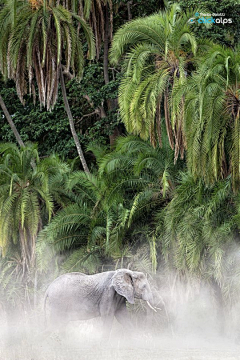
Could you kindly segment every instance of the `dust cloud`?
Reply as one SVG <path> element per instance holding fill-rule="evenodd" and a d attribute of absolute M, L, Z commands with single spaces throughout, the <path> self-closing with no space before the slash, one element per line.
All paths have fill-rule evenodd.
<path fill-rule="evenodd" d="M 230 304 L 226 304 L 220 295 L 218 284 L 213 282 L 200 280 L 196 278 L 184 279 L 174 272 L 159 272 L 153 279 L 149 279 L 153 290 L 155 311 L 147 307 L 146 302 L 137 300 L 135 305 L 128 306 L 133 325 L 133 329 L 124 329 L 115 319 L 109 341 L 102 340 L 103 326 L 100 318 L 84 321 L 69 322 L 64 335 L 57 332 L 47 332 L 44 326 L 44 317 L 41 300 L 36 310 L 28 312 L 22 312 L 7 314 L 0 306 L 0 360 L 109 360 L 142 360 L 152 360 L 156 359 L 173 360 L 204 360 L 227 360 L 240 359 L 240 302 L 235 298 Z"/>

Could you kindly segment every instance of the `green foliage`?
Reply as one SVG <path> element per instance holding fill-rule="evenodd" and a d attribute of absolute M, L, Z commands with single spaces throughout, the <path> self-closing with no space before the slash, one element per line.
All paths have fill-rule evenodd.
<path fill-rule="evenodd" d="M 16 145 L 8 143 L 0 144 L 1 161 L 0 166 L 1 177 L 0 184 L 0 214 L 1 252 L 3 257 L 10 255 L 9 250 L 14 245 L 19 251 L 19 255 L 21 260 L 22 272 L 22 277 L 31 270 L 35 264 L 35 243 L 37 235 L 41 228 L 51 219 L 55 206 L 60 207 L 67 203 L 69 197 L 62 188 L 64 181 L 64 176 L 69 170 L 68 166 L 60 161 L 55 155 L 40 161 L 36 146 L 30 145 L 24 148 L 18 149 Z"/>
<path fill-rule="evenodd" d="M 92 31 L 85 21 L 75 13 L 68 10 L 61 5 L 50 1 L 31 3 L 31 1 L 15 1 L 16 8 L 13 12 L 12 5 L 12 1 L 10 0 L 5 2 L 3 9 L 0 12 L 0 58 L 1 70 L 5 78 L 12 78 L 16 83 L 17 94 L 24 105 L 24 96 L 28 93 L 35 95 L 35 81 L 37 85 L 40 104 L 47 107 L 48 110 L 53 108 L 57 100 L 60 68 L 64 64 L 66 73 L 73 72 L 76 77 L 80 77 L 82 73 L 84 57 L 82 42 L 75 25 L 75 21 L 80 25 L 88 45 L 89 53 L 89 57 L 93 59 L 95 52 L 95 48 Z M 26 74 L 28 74 L 28 87 L 27 85 Z"/>
<path fill-rule="evenodd" d="M 116 146 L 116 150 L 110 153 L 106 152 L 106 148 L 92 144 L 88 149 L 94 153 L 98 167 L 94 174 L 87 174 L 77 171 L 70 175 L 67 188 L 75 194 L 74 203 L 66 207 L 57 214 L 51 222 L 42 232 L 39 238 L 39 259 L 45 259 L 45 249 L 51 246 L 58 252 L 73 251 L 66 266 L 84 268 L 83 258 L 74 263 L 77 258 L 78 250 L 84 254 L 97 254 L 101 257 L 106 256 L 116 260 L 122 258 L 127 245 L 135 243 L 135 235 L 131 235 L 138 229 L 138 236 L 142 233 L 149 246 L 153 268 L 156 269 L 157 260 L 156 247 L 156 241 L 153 233 L 154 221 L 150 222 L 145 215 L 151 216 L 155 209 L 161 208 L 170 194 L 174 185 L 173 153 L 166 142 L 166 135 L 163 148 L 154 150 L 151 145 L 133 136 L 118 138 Z M 92 258 L 87 256 L 87 261 Z"/>
<path fill-rule="evenodd" d="M 140 135 L 141 138 L 150 140 L 153 146 L 156 146 L 157 140 L 161 145 L 161 134 L 162 130 L 161 111 L 162 104 L 164 102 L 165 120 L 170 146 L 175 149 L 175 162 L 180 152 L 183 159 L 184 147 L 184 137 L 182 125 L 183 120 L 182 116 L 174 117 L 170 120 L 171 114 L 169 108 L 171 101 L 171 92 L 174 88 L 176 83 L 184 84 L 186 79 L 186 75 L 189 70 L 188 66 L 196 52 L 197 48 L 197 42 L 188 24 L 189 14 L 182 14 L 178 5 L 174 3 L 170 8 L 165 11 L 143 18 L 138 19 L 128 23 L 118 30 L 114 37 L 110 55 L 111 63 L 116 64 L 124 55 L 124 75 L 119 88 L 119 100 L 121 116 L 128 132 Z"/>
<path fill-rule="evenodd" d="M 90 249 L 87 247 L 82 246 L 82 247 L 70 253 L 70 254 L 63 263 L 62 265 L 62 269 L 66 272 L 78 271 L 83 272 L 89 274 L 97 273 L 99 268 L 101 267 L 101 261 L 104 257 L 100 258 L 101 250 L 99 247 L 92 247 L 94 248 Z"/>
<path fill-rule="evenodd" d="M 24 288 L 22 282 L 22 273 L 21 258 L 15 248 L 11 248 L 11 258 L 0 258 L 0 285 L 1 283 L 0 292 L 0 304 L 7 310 L 12 311 L 13 308 L 19 308 L 23 307 L 24 302 L 29 295 L 28 288 Z"/>
<path fill-rule="evenodd" d="M 59 92 L 58 100 L 53 110 L 50 113 L 43 108 L 41 110 L 38 102 L 34 105 L 33 100 L 29 97 L 25 97 L 27 105 L 23 106 L 19 101 L 14 84 L 10 81 L 6 83 L 1 83 L 1 89 L 0 91 L 5 103 L 24 142 L 31 141 L 38 143 L 38 149 L 40 156 L 47 156 L 53 153 L 57 153 L 64 159 L 74 159 L 78 155 L 71 135 L 62 100 L 61 92 Z M 69 101 L 75 121 L 75 125 L 77 132 L 82 144 L 86 146 L 92 141 L 99 141 L 104 144 L 109 143 L 109 137 L 120 121 L 117 110 L 106 111 L 106 117 L 101 118 L 98 113 L 94 112 L 97 107 L 108 100 L 108 96 L 116 97 L 117 82 L 111 81 L 107 87 L 104 84 L 102 71 L 99 71 L 99 81 L 95 81 L 96 75 L 95 70 L 89 75 L 88 68 L 100 68 L 94 64 L 88 64 L 85 78 L 85 71 L 83 77 L 82 84 L 73 79 L 67 85 Z M 0 125 L 1 127 L 0 140 L 6 142 L 14 142 L 15 138 L 4 116 L 0 116 Z M 94 98 L 92 107 L 83 96 L 89 93 Z M 104 88 L 104 96 L 99 91 L 99 87 Z M 95 88 L 87 87 L 87 84 L 95 84 Z M 86 154 L 88 161 L 92 161 L 90 155 Z M 87 116 L 88 112 L 93 115 Z M 0 108 L 0 114 L 3 114 Z"/>
<path fill-rule="evenodd" d="M 121 76 L 120 72 L 113 76 L 110 76 L 110 80 L 108 84 L 105 84 L 103 74 L 103 66 L 99 63 L 89 62 L 85 67 L 82 79 L 80 83 L 74 79 L 69 82 L 68 87 L 70 104 L 72 104 L 73 114 L 82 133 L 80 136 L 82 143 L 86 145 L 93 141 L 99 141 L 103 144 L 109 143 L 109 137 L 120 123 L 120 119 L 118 115 L 118 109 L 115 105 L 111 111 L 108 107 L 109 102 L 115 102 L 118 95 L 118 88 Z"/>
<path fill-rule="evenodd" d="M 177 269 L 178 274 L 189 279 L 197 277 L 201 281 L 207 282 L 211 285 L 214 283 L 218 285 L 226 305 L 230 306 L 238 300 L 240 290 L 239 283 L 240 270 L 239 267 L 239 242 L 240 238 L 239 205 L 240 196 L 232 193 L 231 178 L 214 183 L 216 184 L 207 187 L 202 180 L 196 180 L 188 173 L 182 173 L 179 183 L 175 190 L 174 195 L 170 203 L 157 216 L 158 224 L 157 231 L 159 239 L 161 243 L 161 250 L 164 257 L 167 269 L 173 270 Z"/>
<path fill-rule="evenodd" d="M 187 156 L 188 166 L 195 178 L 203 176 L 207 183 L 214 183 L 214 181 L 226 177 L 231 173 L 233 187 L 235 190 L 239 189 L 240 179 L 239 165 L 240 161 L 240 139 L 239 116 L 240 112 L 239 103 L 239 88 L 240 74 L 239 69 L 240 59 L 238 50 L 225 49 L 218 45 L 213 45 L 211 49 L 201 60 L 201 64 L 196 73 L 193 74 L 184 85 L 179 85 L 174 94 L 175 107 L 173 112 L 177 114 L 182 111 L 181 102 L 184 96 L 185 132 L 188 150 Z"/>
<path fill-rule="evenodd" d="M 191 175 L 183 173 L 179 184 L 171 201 L 164 210 L 162 214 L 164 217 L 164 226 L 160 225 L 159 230 L 163 237 L 162 244 L 164 253 L 170 264 L 174 264 L 178 270 L 195 273 L 202 277 L 209 278 L 213 277 L 219 284 L 223 279 L 223 272 L 224 254 L 229 246 L 233 241 L 235 232 L 239 227 L 239 223 L 233 220 L 237 210 L 235 204 L 236 199 L 231 190 L 231 183 L 230 179 L 220 181 L 212 186 L 206 187 L 202 180 L 195 181 Z"/>
<path fill-rule="evenodd" d="M 240 6 L 239 1 L 233 0 L 224 0 L 218 1 L 214 0 L 203 0 L 199 2 L 198 0 L 178 0 L 179 3 L 183 11 L 189 11 L 189 9 L 196 9 L 192 13 L 193 16 L 194 12 L 213 13 L 219 14 L 223 13 L 227 19 L 232 18 L 232 24 L 227 23 L 226 25 L 220 24 L 215 24 L 209 27 L 206 27 L 201 24 L 193 24 L 192 29 L 197 36 L 204 39 L 208 38 L 216 42 L 220 43 L 224 45 L 233 47 L 237 45 L 239 41 L 240 30 L 239 17 Z"/>
<path fill-rule="evenodd" d="M 77 156 L 77 153 L 71 136 L 60 94 L 59 99 L 52 112 L 48 112 L 44 109 L 40 109 L 39 104 L 34 105 L 32 99 L 26 97 L 27 106 L 23 106 L 18 99 L 14 85 L 10 81 L 6 84 L 2 84 L 1 94 L 8 109 L 14 120 L 14 122 L 24 142 L 32 141 L 38 143 L 38 149 L 40 156 L 47 156 L 54 152 L 60 154 L 62 158 L 73 158 Z M 0 121 L 1 131 L 0 136 L 0 140 L 4 142 L 14 142 L 15 140 L 14 136 L 8 124 L 3 116 L 1 116 Z M 2 115 L 1 109 L 0 114 Z"/>
<path fill-rule="evenodd" d="M 129 2 L 128 0 L 118 1 L 120 0 L 113 0 L 113 4 L 116 6 L 117 10 L 114 14 L 113 22 L 114 28 L 114 29 L 118 29 L 119 27 L 123 25 L 123 23 L 129 20 L 129 15 L 134 19 L 139 17 L 143 17 L 148 16 L 160 10 L 165 8 L 165 3 L 167 3 L 163 0 L 150 0 L 147 2 L 144 0 L 134 0 Z M 129 12 L 130 9 L 130 14 Z"/>

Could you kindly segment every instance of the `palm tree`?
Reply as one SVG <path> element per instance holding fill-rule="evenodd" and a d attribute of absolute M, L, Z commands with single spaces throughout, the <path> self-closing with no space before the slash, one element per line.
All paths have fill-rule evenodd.
<path fill-rule="evenodd" d="M 80 78 L 82 73 L 84 56 L 81 39 L 75 24 L 79 24 L 86 38 L 88 45 L 90 58 L 94 57 L 94 43 L 91 30 L 84 20 L 75 13 L 69 11 L 55 1 L 36 1 L 26 0 L 22 1 L 14 0 L 14 7 L 12 7 L 12 1 L 8 0 L 0 13 L 0 61 L 3 74 L 6 77 L 13 78 L 16 83 L 17 92 L 20 99 L 24 104 L 24 96 L 28 91 L 35 96 L 35 81 L 37 85 L 40 104 L 47 107 L 47 110 L 51 110 L 55 104 L 57 99 L 59 81 L 61 82 L 61 86 L 65 108 L 68 115 L 71 130 L 84 170 L 89 172 L 74 125 L 73 119 L 67 98 L 63 74 L 72 71 L 74 76 Z M 28 85 L 26 75 L 28 75 Z"/>
<path fill-rule="evenodd" d="M 131 133 L 138 134 L 144 139 L 150 138 L 151 143 L 155 146 L 157 141 L 161 144 L 161 111 L 162 101 L 164 104 L 165 120 L 168 137 L 171 148 L 175 148 L 175 162 L 180 152 L 182 159 L 184 154 L 185 142 L 183 130 L 183 116 L 179 113 L 179 117 L 172 117 L 170 112 L 171 104 L 171 93 L 175 86 L 180 83 L 185 83 L 187 74 L 189 70 L 189 63 L 192 63 L 194 54 L 196 54 L 197 45 L 195 38 L 188 25 L 189 14 L 180 13 L 180 9 L 177 4 L 173 4 L 170 9 L 144 18 L 135 20 L 128 23 L 118 30 L 114 37 L 112 47 L 110 53 L 110 59 L 113 64 L 117 63 L 123 55 L 125 55 L 124 68 L 125 72 L 119 90 L 119 100 L 121 115 L 127 129 Z"/>
<path fill-rule="evenodd" d="M 161 222 L 159 229 L 161 235 L 163 247 L 163 252 L 170 262 L 172 261 L 178 270 L 197 274 L 203 276 L 205 271 L 206 276 L 210 275 L 214 275 L 216 281 L 220 281 L 220 273 L 218 272 L 221 267 L 223 259 L 223 250 L 232 241 L 233 233 L 236 223 L 234 223 L 233 216 L 236 210 L 233 205 L 234 197 L 231 190 L 231 183 L 230 179 L 220 181 L 213 185 L 207 187 L 201 179 L 195 181 L 192 175 L 188 173 L 182 173 L 179 185 L 176 187 L 174 195 L 171 201 L 163 211 L 164 219 L 164 227 Z"/>
<path fill-rule="evenodd" d="M 113 0 L 86 0 L 80 1 L 76 0 L 71 2 L 68 9 L 76 13 L 80 16 L 87 20 L 93 31 L 96 42 L 96 56 L 99 60 L 102 42 L 104 43 L 104 74 L 105 82 L 107 83 L 110 81 L 105 78 L 108 77 L 108 47 L 109 43 L 112 39 L 113 31 Z"/>
<path fill-rule="evenodd" d="M 82 171 L 78 171 L 71 174 L 68 181 L 67 190 L 75 195 L 73 202 L 58 212 L 51 222 L 40 234 L 38 244 L 38 249 L 40 269 L 44 270 L 46 262 L 53 255 L 49 253 L 49 248 L 53 247 L 54 251 L 61 252 L 70 253 L 66 261 L 65 267 L 68 271 L 76 269 L 91 272 L 95 270 L 99 264 L 99 258 L 107 254 L 119 253 L 119 248 L 123 234 L 121 231 L 123 225 L 127 220 L 127 210 L 123 205 L 123 196 L 119 190 L 113 193 L 113 183 L 110 187 L 110 182 L 98 173 L 86 173 Z M 111 241 L 113 232 L 115 241 Z"/>
<path fill-rule="evenodd" d="M 240 289 L 239 284 L 239 267 L 238 250 L 240 224 L 239 219 L 239 196 L 234 194 L 232 190 L 230 177 L 207 186 L 202 179 L 195 180 L 193 176 L 187 172 L 183 172 L 181 176 L 178 186 L 176 186 L 172 200 L 159 214 L 158 218 L 157 237 L 161 243 L 161 251 L 164 257 L 167 269 L 175 269 L 182 278 L 196 279 L 200 282 L 207 282 L 218 294 L 218 300 L 224 305 L 232 306 L 238 299 Z M 222 317 L 221 321 L 225 321 Z"/>
<path fill-rule="evenodd" d="M 218 45 L 213 45 L 201 61 L 201 64 L 195 74 L 190 78 L 184 86 L 176 87 L 174 93 L 174 112 L 178 114 L 179 108 L 179 104 L 184 95 L 185 101 L 183 110 L 185 121 L 184 129 L 186 135 L 188 168 L 195 177 L 203 177 L 207 183 L 213 183 L 217 180 L 226 178 L 231 173 L 233 189 L 238 190 L 240 183 L 240 171 L 239 167 L 240 159 L 240 84 L 240 58 L 238 50 L 226 49 Z"/>
<path fill-rule="evenodd" d="M 141 238 L 143 243 L 147 242 L 153 269 L 156 270 L 157 262 L 156 245 L 156 239 L 153 232 L 154 226 L 154 210 L 162 207 L 170 197 L 174 187 L 174 174 L 176 170 L 173 164 L 173 152 L 166 141 L 163 142 L 163 148 L 154 149 L 150 144 L 134 136 L 130 136 L 126 138 L 118 138 L 115 151 L 109 153 L 101 147 L 94 145 L 87 148 L 93 152 L 97 160 L 98 169 L 89 174 L 79 171 L 71 174 L 68 184 L 68 189 L 76 195 L 75 202 L 62 209 L 42 232 L 39 238 L 38 251 L 42 270 L 46 267 L 46 263 L 51 255 L 48 249 L 52 247 L 58 252 L 70 252 L 65 264 L 65 270 L 93 271 L 92 258 L 98 267 L 99 258 L 109 257 L 120 261 L 129 251 L 129 245 Z M 150 223 L 147 214 L 152 218 Z M 47 253 L 43 250 L 47 247 Z"/>
<path fill-rule="evenodd" d="M 59 4 L 63 5 L 68 10 L 77 14 L 87 20 L 93 31 L 96 42 L 95 41 L 96 49 L 96 56 L 98 60 L 100 54 L 101 46 L 102 42 L 107 42 L 112 39 L 113 25 L 113 4 L 112 0 L 80 0 L 75 0 L 70 2 L 63 1 L 59 1 Z M 105 59 L 108 60 L 108 58 Z"/>
<path fill-rule="evenodd" d="M 38 233 L 47 222 L 51 219 L 54 209 L 54 204 L 58 203 L 60 208 L 66 201 L 63 197 L 67 198 L 66 194 L 59 195 L 61 192 L 56 197 L 58 183 L 60 190 L 63 184 L 60 182 L 59 177 L 63 177 L 68 170 L 68 166 L 57 159 L 54 155 L 48 159 L 40 160 L 37 151 L 36 146 L 30 145 L 20 149 L 16 145 L 7 143 L 0 145 L 1 160 L 0 165 L 1 178 L 0 183 L 0 243 L 2 256 L 11 255 L 11 247 L 19 259 L 21 277 L 27 281 L 30 274 L 34 269 L 35 263 L 35 252 L 36 240 Z M 35 166 L 31 167 L 34 160 Z"/>

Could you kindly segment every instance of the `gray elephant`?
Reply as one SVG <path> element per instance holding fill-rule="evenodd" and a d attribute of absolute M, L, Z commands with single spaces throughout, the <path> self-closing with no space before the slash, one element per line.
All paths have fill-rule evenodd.
<path fill-rule="evenodd" d="M 126 299 L 130 304 L 134 304 L 134 298 L 145 300 L 152 309 L 152 293 L 146 276 L 141 272 L 132 271 L 127 269 L 119 269 L 119 270 L 100 273 L 92 275 L 87 275 L 77 272 L 64 274 L 60 276 L 51 283 L 48 288 L 45 295 L 44 306 L 45 310 L 47 305 L 49 316 L 50 324 L 56 326 L 62 330 L 69 321 L 78 320 L 85 320 L 101 316 L 103 320 L 105 332 L 105 335 L 109 335 L 114 317 L 124 326 L 128 327 L 130 323 L 126 306 Z"/>

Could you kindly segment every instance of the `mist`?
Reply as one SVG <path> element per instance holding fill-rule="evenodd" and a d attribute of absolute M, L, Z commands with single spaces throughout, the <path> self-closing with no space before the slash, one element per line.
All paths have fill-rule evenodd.
<path fill-rule="evenodd" d="M 180 277 L 179 273 L 159 270 L 152 280 L 150 278 L 156 312 L 146 306 L 146 302 L 137 299 L 135 305 L 127 305 L 133 324 L 133 329 L 124 329 L 115 318 L 109 340 L 102 339 L 103 327 L 101 317 L 85 321 L 73 321 L 68 323 L 65 333 L 51 332 L 46 331 L 43 309 L 43 296 L 35 310 L 27 311 L 17 310 L 8 315 L 0 306 L 0 360 L 40 360 L 111 359 L 204 359 L 239 359 L 240 343 L 239 333 L 240 317 L 240 301 L 236 300 L 229 305 L 219 300 L 216 284 L 192 277 L 187 279 Z"/>

